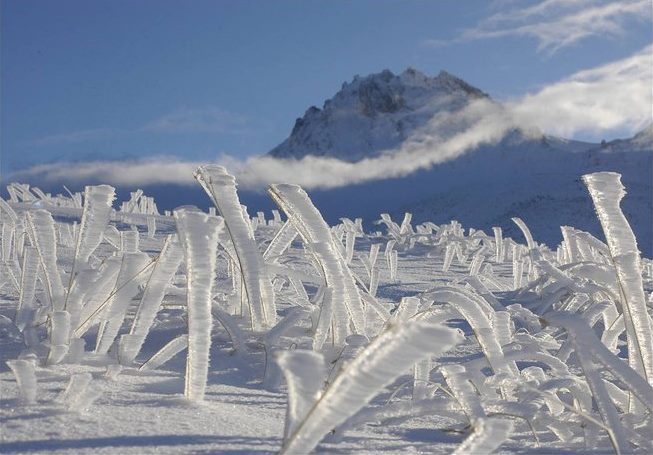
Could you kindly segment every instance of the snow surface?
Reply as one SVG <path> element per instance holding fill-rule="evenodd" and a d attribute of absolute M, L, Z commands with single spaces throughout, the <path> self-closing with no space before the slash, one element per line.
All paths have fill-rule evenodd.
<path fill-rule="evenodd" d="M 246 350 L 238 350 L 223 327 L 215 320 L 205 401 L 194 404 L 183 398 L 186 361 L 185 351 L 155 371 L 140 371 L 133 366 L 120 367 L 112 350 L 107 357 L 87 352 L 81 364 L 36 365 L 37 387 L 36 404 L 22 404 L 16 380 L 5 362 L 18 357 L 24 349 L 21 333 L 12 323 L 18 299 L 7 278 L 12 260 L 5 255 L 0 300 L 0 453 L 132 454 L 159 453 L 272 453 L 281 450 L 287 399 L 285 386 L 273 391 L 262 388 L 266 355 L 257 334 L 244 331 Z M 465 229 L 457 223 L 439 226 L 411 226 L 409 216 L 404 223 L 387 233 L 355 233 L 355 252 L 348 266 L 356 276 L 365 277 L 370 271 L 361 257 L 368 257 L 371 245 L 393 243 L 398 254 L 397 280 L 390 279 L 389 261 L 376 260 L 380 278 L 376 298 L 382 307 L 393 310 L 405 298 L 425 293 L 422 302 L 430 296 L 439 301 L 437 288 L 452 290 L 451 286 L 462 286 L 469 277 L 470 259 L 462 250 L 475 244 L 472 238 L 486 238 L 489 246 L 495 238 Z M 474 433 L 451 417 L 451 411 L 429 412 L 410 402 L 411 388 L 401 385 L 413 381 L 408 370 L 371 402 L 378 408 L 387 402 L 410 407 L 416 416 L 388 419 L 381 423 L 360 424 L 326 439 L 317 448 L 318 453 L 451 453 L 469 436 L 490 439 L 486 446 L 499 445 L 514 425 L 490 419 L 477 426 Z M 480 272 L 492 295 L 485 292 L 487 314 L 514 304 L 546 305 L 537 300 L 538 276 L 543 272 L 529 265 L 539 256 L 534 243 L 529 254 L 520 234 L 502 240 L 506 257 L 496 262 L 493 249 L 476 251 L 487 256 Z M 539 447 L 527 426 L 517 418 L 508 440 L 498 449 L 502 453 L 610 453 L 608 437 L 595 426 L 587 448 L 578 420 L 564 424 L 577 432 L 570 441 L 557 440 L 551 432 L 539 429 Z M 185 302 L 185 277 L 180 271 L 164 300 L 135 366 L 146 361 L 170 340 L 188 332 Z M 176 232 L 174 217 L 155 214 L 113 212 L 111 224 L 121 231 L 138 232 L 140 250 L 154 258 L 161 250 L 167 236 Z M 283 256 L 282 265 L 289 268 L 290 276 L 300 277 L 312 299 L 316 299 L 317 268 L 298 239 Z M 466 341 L 440 359 L 447 365 L 484 361 L 469 325 L 457 317 L 447 324 L 466 333 Z M 35 200 L 29 203 L 11 203 L 18 220 L 26 213 L 43 206 L 54 215 L 58 227 L 81 221 L 81 208 L 57 206 L 55 199 Z M 64 394 L 73 373 L 91 373 L 90 392 L 73 406 Z M 279 221 L 257 219 L 252 225 L 259 250 L 263 251 L 281 227 Z M 297 325 L 279 339 L 279 350 L 305 346 L 309 327 Z M 279 315 L 283 317 L 297 304 L 297 294 L 288 287 L 276 289 Z M 60 236 L 57 265 L 61 271 L 71 271 L 75 248 Z M 232 283 L 225 257 L 218 257 L 217 281 L 219 301 Z M 104 240 L 90 258 L 93 266 L 116 253 L 117 247 Z M 572 280 L 565 278 L 546 282 L 550 286 L 582 290 L 591 284 L 582 279 Z M 642 273 L 646 295 L 650 298 L 653 287 L 653 268 L 650 260 L 644 260 Z M 334 243 L 342 242 L 348 229 L 357 229 L 360 223 L 346 222 L 333 229 Z M 515 262 L 523 264 L 524 281 L 520 289 L 513 289 Z M 138 298 L 132 301 L 121 333 L 128 333 Z M 85 335 L 87 351 L 95 344 L 96 328 Z M 156 219 L 157 232 L 151 237 L 146 227 L 150 218 Z M 585 254 L 602 264 L 601 252 L 589 249 Z M 564 245 L 557 253 L 562 265 L 569 260 Z M 613 385 L 610 390 L 615 400 L 625 393 Z M 485 321 L 485 328 L 474 327 L 474 316 L 467 319 L 474 330 L 492 330 Z M 632 427 L 644 431 L 634 413 L 625 417 L 635 419 Z M 501 344 L 514 335 L 505 332 L 496 340 Z M 493 346 L 493 356 L 503 356 L 502 347 Z M 555 342 L 550 336 L 541 338 L 542 344 Z M 3 222 L 10 223 L 7 209 L 3 210 Z M 521 368 L 538 366 L 536 362 L 521 364 Z M 574 302 L 564 299 L 559 302 L 563 307 Z M 617 343 L 623 357 L 624 340 Z M 514 251 L 524 255 L 508 259 Z M 502 390 L 509 395 L 514 392 L 509 387 Z M 537 317 L 527 324 L 539 325 Z M 573 372 L 582 379 L 582 373 L 574 368 Z M 466 442 L 483 446 L 486 442 Z M 241 320 L 243 330 L 249 324 Z"/>

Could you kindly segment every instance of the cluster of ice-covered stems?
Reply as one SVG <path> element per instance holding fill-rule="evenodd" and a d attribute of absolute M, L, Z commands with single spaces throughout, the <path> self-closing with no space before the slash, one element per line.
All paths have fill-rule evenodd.
<path fill-rule="evenodd" d="M 278 184 L 270 186 L 268 192 L 277 205 L 284 211 L 288 219 L 312 254 L 324 280 L 324 286 L 330 290 L 328 305 L 321 305 L 319 326 L 330 329 L 333 341 L 336 346 L 343 346 L 346 338 L 350 333 L 365 334 L 365 315 L 362 297 L 353 274 L 341 250 L 342 244 L 337 245 L 329 227 L 304 190 L 297 185 Z M 316 336 L 314 348 L 320 349 L 325 340 L 326 331 L 317 331 L 323 336 Z"/>
<path fill-rule="evenodd" d="M 455 330 L 417 320 L 412 320 L 390 325 L 343 367 L 324 390 L 322 386 L 325 374 L 324 360 L 321 354 L 308 350 L 283 351 L 279 356 L 279 363 L 284 372 L 288 386 L 288 401 L 282 453 L 309 453 L 328 432 L 344 422 L 364 406 L 385 387 L 416 362 L 430 355 L 438 355 L 461 341 L 461 335 Z"/>
<path fill-rule="evenodd" d="M 413 366 L 413 394 L 410 403 L 398 401 L 382 406 L 371 407 L 349 416 L 334 433 L 339 437 L 348 428 L 366 422 L 425 414 L 439 414 L 472 426 L 473 432 L 456 453 L 471 450 L 488 453 L 510 438 L 512 432 L 524 423 L 538 445 L 545 431 L 570 448 L 579 435 L 587 447 L 611 446 L 616 453 L 647 452 L 652 451 L 650 423 L 653 393 L 646 371 L 652 334 L 650 312 L 647 308 L 643 289 L 641 261 L 632 232 L 618 205 L 624 191 L 617 174 L 601 173 L 584 177 L 596 206 L 607 241 L 607 245 L 590 234 L 563 226 L 563 243 L 555 253 L 536 243 L 524 222 L 518 218 L 514 220 L 526 237 L 527 246 L 502 237 L 501 229 L 495 229 L 493 239 L 476 230 L 466 236 L 456 224 L 440 226 L 417 226 L 418 242 L 437 246 L 441 238 L 444 247 L 439 250 L 444 256 L 453 255 L 445 246 L 451 240 L 458 242 L 461 251 L 475 263 L 480 255 L 488 264 L 505 262 L 512 255 L 513 269 L 527 271 L 526 277 L 513 278 L 513 286 L 509 286 L 487 266 L 480 274 L 478 264 L 470 266 L 470 277 L 462 283 L 436 287 L 415 298 L 403 299 L 391 320 L 421 317 L 433 323 L 465 319 L 483 357 L 452 365 L 441 364 L 428 357 Z M 625 333 L 627 341 L 627 358 L 617 357 L 619 337 Z M 365 348 L 365 339 L 347 345 L 357 355 Z M 504 293 L 500 300 L 486 285 Z"/>

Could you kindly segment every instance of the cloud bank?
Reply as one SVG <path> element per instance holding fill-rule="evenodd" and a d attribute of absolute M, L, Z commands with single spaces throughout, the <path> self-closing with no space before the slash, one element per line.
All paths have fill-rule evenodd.
<path fill-rule="evenodd" d="M 653 46 L 648 46 L 630 57 L 580 72 L 531 94 L 500 104 L 487 99 L 480 99 L 457 111 L 439 113 L 396 150 L 389 150 L 381 156 L 353 163 L 349 163 L 330 158 L 307 156 L 300 160 L 278 159 L 266 156 L 240 160 L 226 155 L 217 157 L 216 162 L 225 166 L 237 176 L 240 186 L 247 188 L 259 188 L 274 182 L 293 182 L 308 188 L 328 188 L 392 177 L 399 177 L 455 158 L 479 145 L 497 143 L 509 132 L 517 127 L 536 135 L 544 133 L 567 136 L 583 132 L 602 132 L 607 135 L 619 129 L 627 129 L 633 134 L 651 122 Z M 137 162 L 116 161 L 76 163 L 72 166 L 66 162 L 36 166 L 13 175 L 14 180 L 87 183 L 98 182 L 129 186 L 145 186 L 155 184 L 195 185 L 191 173 L 202 163 L 171 157 L 161 157 Z"/>

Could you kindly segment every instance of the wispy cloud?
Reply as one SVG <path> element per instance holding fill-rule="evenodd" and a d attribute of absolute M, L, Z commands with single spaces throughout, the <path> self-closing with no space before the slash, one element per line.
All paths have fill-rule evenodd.
<path fill-rule="evenodd" d="M 115 136 L 115 135 L 120 133 L 120 130 L 107 128 L 98 128 L 50 135 L 29 141 L 25 142 L 25 145 L 37 147 L 62 145 L 80 143 L 104 139 Z"/>
<path fill-rule="evenodd" d="M 634 133 L 651 122 L 653 71 L 653 45 L 649 45 L 632 56 L 594 68 L 578 72 L 565 79 L 508 104 L 514 115 L 520 122 L 538 126 L 549 133 L 566 136 L 574 135 L 579 132 L 604 132 L 608 134 L 619 129 L 627 129 Z"/>
<path fill-rule="evenodd" d="M 440 113 L 398 148 L 378 157 L 350 163 L 330 158 L 308 156 L 300 160 L 284 160 L 265 156 L 240 160 L 227 156 L 219 157 L 216 161 L 235 173 L 242 188 L 257 188 L 273 182 L 290 182 L 300 184 L 307 188 L 326 188 L 373 180 L 403 176 L 459 156 L 479 145 L 496 143 L 514 128 L 540 133 L 570 135 L 588 131 L 601 132 L 608 136 L 614 131 L 628 129 L 633 133 L 650 122 L 653 47 L 649 46 L 630 57 L 598 67 L 582 71 L 538 91 L 501 105 L 489 99 L 479 99 L 459 111 Z M 17 179 L 44 179 L 53 182 L 104 182 L 118 185 L 143 186 L 156 183 L 193 184 L 192 171 L 202 163 L 177 160 L 170 157 L 137 162 L 97 162 L 77 164 L 73 167 L 63 164 L 53 164 L 34 167 L 13 177 Z"/>
<path fill-rule="evenodd" d="M 249 127 L 251 123 L 247 117 L 213 106 L 201 108 L 183 108 L 154 120 L 145 125 L 142 129 L 144 131 L 167 133 L 216 133 L 239 134 L 250 131 Z"/>
<path fill-rule="evenodd" d="M 505 37 L 525 37 L 535 39 L 538 44 L 538 50 L 552 54 L 561 49 L 570 46 L 590 37 L 601 36 L 619 37 L 625 34 L 630 21 L 650 21 L 652 17 L 651 0 L 540 0 L 536 2 L 519 2 L 491 15 L 472 28 L 466 29 L 458 37 L 451 40 L 427 40 L 426 45 L 439 46 L 458 42 Z"/>

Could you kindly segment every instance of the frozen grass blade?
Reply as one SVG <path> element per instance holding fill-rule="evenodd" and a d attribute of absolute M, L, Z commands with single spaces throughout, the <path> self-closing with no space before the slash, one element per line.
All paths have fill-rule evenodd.
<path fill-rule="evenodd" d="M 177 354 L 188 347 L 188 334 L 183 334 L 173 339 L 165 345 L 139 368 L 139 370 L 144 371 L 157 369 L 168 361 Z"/>
<path fill-rule="evenodd" d="M 642 280 L 641 261 L 636 239 L 628 222 L 620 208 L 620 203 L 625 194 L 624 188 L 621 182 L 621 175 L 613 172 L 601 172 L 583 176 L 583 181 L 587 187 L 594 203 L 595 209 L 604 232 L 617 275 L 620 293 L 620 303 L 626 329 L 629 355 L 628 360 L 632 368 L 643 376 L 653 386 L 653 331 L 651 319 L 647 312 Z"/>
<path fill-rule="evenodd" d="M 282 448 L 282 454 L 310 453 L 325 435 L 363 407 L 383 388 L 400 375 L 407 372 L 415 363 L 428 356 L 441 354 L 459 342 L 462 337 L 457 331 L 440 326 L 415 320 L 411 320 L 390 327 L 384 331 L 353 360 L 343 368 L 336 378 L 313 405 L 304 418 L 289 435 Z"/>

